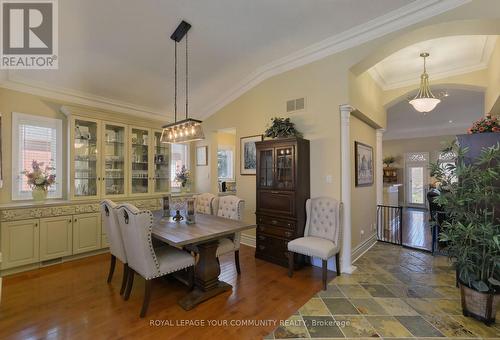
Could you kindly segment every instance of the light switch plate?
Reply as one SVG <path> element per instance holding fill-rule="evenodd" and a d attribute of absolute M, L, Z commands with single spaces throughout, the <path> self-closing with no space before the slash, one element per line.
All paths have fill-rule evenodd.
<path fill-rule="evenodd" d="M 331 175 L 327 175 L 326 178 L 326 183 L 327 183 L 331 184 L 332 182 L 332 176 Z"/>

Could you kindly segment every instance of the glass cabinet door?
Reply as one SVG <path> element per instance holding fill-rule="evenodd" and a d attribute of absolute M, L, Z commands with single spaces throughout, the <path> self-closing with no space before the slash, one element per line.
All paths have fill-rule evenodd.
<path fill-rule="evenodd" d="M 273 149 L 266 149 L 260 150 L 259 159 L 259 177 L 258 181 L 260 187 L 266 188 L 266 187 L 270 188 L 273 187 L 273 182 L 274 178 L 273 173 L 274 168 L 273 159 Z"/>
<path fill-rule="evenodd" d="M 276 188 L 281 189 L 294 189 L 294 177 L 293 170 L 294 154 L 294 150 L 293 146 L 284 147 L 276 148 Z"/>
<path fill-rule="evenodd" d="M 75 119 L 74 124 L 73 157 L 73 174 L 74 178 L 73 187 L 73 197 L 87 197 L 98 196 L 98 181 L 100 180 L 98 172 L 98 160 L 97 156 L 98 150 L 98 123 L 95 121 L 90 121 L 79 119 Z"/>
<path fill-rule="evenodd" d="M 104 159 L 103 188 L 105 196 L 121 195 L 125 195 L 125 174 L 126 136 L 126 130 L 124 126 L 122 126 L 105 123 L 104 128 L 103 155 Z"/>
<path fill-rule="evenodd" d="M 154 145 L 153 143 L 154 150 L 154 193 L 166 192 L 170 192 L 170 178 L 169 174 L 170 170 L 170 144 L 165 143 L 161 143 L 160 140 L 162 133 L 161 131 L 154 131 Z"/>
<path fill-rule="evenodd" d="M 131 146 L 131 151 L 130 155 L 131 159 L 131 187 L 130 189 L 132 194 L 144 194 L 148 193 L 149 185 L 149 140 L 150 136 L 149 131 L 144 129 L 132 128 L 130 136 Z"/>

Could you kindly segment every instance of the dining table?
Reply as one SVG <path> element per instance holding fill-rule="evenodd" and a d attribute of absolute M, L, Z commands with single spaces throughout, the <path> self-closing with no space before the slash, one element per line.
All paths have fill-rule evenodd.
<path fill-rule="evenodd" d="M 209 299 L 226 291 L 232 290 L 232 286 L 229 283 L 219 280 L 220 270 L 220 264 L 217 258 L 216 253 L 220 239 L 231 236 L 238 232 L 254 228 L 256 225 L 251 223 L 219 217 L 218 216 L 198 213 L 194 215 L 194 221 L 187 223 L 186 220 L 176 221 L 170 216 L 164 216 L 164 210 L 153 212 L 154 222 L 153 220 L 152 235 L 153 237 L 174 247 L 181 248 L 197 248 L 196 250 L 199 255 L 198 261 L 195 266 L 194 279 L 194 287 L 189 293 L 178 301 L 179 305 L 186 310 L 190 310 L 199 304 Z"/>

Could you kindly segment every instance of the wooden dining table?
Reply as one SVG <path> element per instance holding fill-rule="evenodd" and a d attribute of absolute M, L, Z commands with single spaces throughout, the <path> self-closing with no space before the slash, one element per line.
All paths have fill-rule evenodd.
<path fill-rule="evenodd" d="M 257 225 L 237 220 L 233 220 L 212 215 L 202 214 L 195 214 L 195 224 L 188 224 L 184 221 L 176 222 L 170 217 L 163 217 L 163 211 L 153 211 L 154 219 L 152 233 L 153 237 L 175 247 L 181 248 L 187 246 L 196 246 L 199 254 L 199 258 L 195 267 L 194 280 L 194 288 L 177 303 L 186 310 L 190 310 L 202 302 L 224 292 L 232 289 L 231 285 L 223 281 L 219 280 L 220 270 L 220 265 L 216 256 L 216 252 L 220 239 L 248 229 L 254 228 Z"/>

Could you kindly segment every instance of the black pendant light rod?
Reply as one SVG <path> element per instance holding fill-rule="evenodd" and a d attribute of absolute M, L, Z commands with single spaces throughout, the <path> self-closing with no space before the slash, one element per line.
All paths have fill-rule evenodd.
<path fill-rule="evenodd" d="M 188 119 L 188 64 L 189 66 L 188 59 L 188 35 L 186 31 L 185 53 L 185 57 L 186 61 L 185 68 L 185 118 Z"/>
<path fill-rule="evenodd" d="M 185 53 L 186 55 L 186 78 L 185 82 L 186 96 L 186 102 L 185 107 L 186 120 L 188 117 L 188 48 L 187 33 L 192 25 L 183 20 L 177 27 L 175 31 L 172 34 L 170 38 L 175 41 L 175 45 L 174 68 L 175 66 L 174 75 L 174 88 L 175 86 L 174 93 L 174 122 L 177 122 L 177 61 L 177 45 L 186 35 L 186 49 Z"/>
<path fill-rule="evenodd" d="M 177 42 L 175 42 L 174 55 L 174 122 L 177 122 Z"/>

